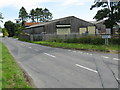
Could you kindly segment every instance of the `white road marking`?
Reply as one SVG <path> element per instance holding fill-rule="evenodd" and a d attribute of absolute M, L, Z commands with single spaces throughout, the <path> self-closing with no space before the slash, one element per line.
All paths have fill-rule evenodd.
<path fill-rule="evenodd" d="M 120 59 L 116 58 L 113 58 L 113 59 L 118 61 L 119 59 L 120 61 Z"/>
<path fill-rule="evenodd" d="M 119 81 L 120 79 L 119 78 L 115 78 Z"/>
<path fill-rule="evenodd" d="M 93 54 L 88 54 L 91 55 Z"/>
<path fill-rule="evenodd" d="M 75 52 L 77 51 L 72 51 Z"/>
<path fill-rule="evenodd" d="M 88 70 L 93 72 L 98 73 L 96 70 L 91 69 L 78 64 L 74 64 L 77 66 Z"/>
<path fill-rule="evenodd" d="M 34 49 L 35 51 L 39 51 L 40 50 Z"/>
<path fill-rule="evenodd" d="M 29 47 L 27 48 L 31 48 L 33 47 Z"/>
<path fill-rule="evenodd" d="M 55 56 L 47 53 L 44 53 L 44 54 L 52 57 L 55 58 Z"/>
<path fill-rule="evenodd" d="M 85 53 L 88 54 L 90 53 Z"/>
<path fill-rule="evenodd" d="M 78 53 L 82 53 L 84 52 L 80 52 Z"/>
<path fill-rule="evenodd" d="M 101 57 L 108 59 L 110 57 L 104 56 Z"/>

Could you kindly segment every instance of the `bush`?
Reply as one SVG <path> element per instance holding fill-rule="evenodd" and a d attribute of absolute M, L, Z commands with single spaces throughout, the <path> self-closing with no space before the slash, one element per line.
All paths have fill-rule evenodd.
<path fill-rule="evenodd" d="M 100 45 L 104 45 L 105 43 L 105 39 L 104 39 L 99 36 L 83 36 L 85 37 L 76 38 L 68 39 L 64 40 L 60 38 L 52 38 L 48 41 L 53 42 L 66 43 L 76 43 L 87 44 Z M 109 44 L 120 44 L 120 38 L 112 38 L 110 39 L 109 40 Z"/>
<path fill-rule="evenodd" d="M 110 40 L 109 38 L 109 43 L 112 44 L 116 44 L 120 45 L 120 38 L 111 38 Z"/>
<path fill-rule="evenodd" d="M 64 40 L 65 43 L 78 43 L 79 41 L 79 39 L 75 38 L 71 39 Z"/>
<path fill-rule="evenodd" d="M 92 44 L 99 45 L 104 44 L 104 39 L 100 38 L 102 37 L 94 36 L 83 36 L 85 37 L 78 38 L 68 39 L 63 42 L 68 43 L 79 43 L 88 44 Z"/>

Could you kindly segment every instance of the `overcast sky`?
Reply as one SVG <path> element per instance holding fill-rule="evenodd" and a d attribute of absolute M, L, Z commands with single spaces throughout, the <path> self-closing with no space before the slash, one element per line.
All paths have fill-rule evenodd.
<path fill-rule="evenodd" d="M 28 13 L 32 9 L 34 9 L 38 7 L 39 8 L 48 8 L 53 15 L 53 19 L 56 19 L 68 16 L 75 16 L 82 19 L 89 21 L 93 21 L 93 17 L 94 17 L 98 9 L 96 9 L 90 10 L 91 5 L 94 4 L 94 0 L 0 0 L 0 12 L 2 12 L 4 18 L 3 22 L 10 20 L 14 22 L 15 22 L 15 19 L 17 19 L 19 15 L 19 11 L 22 6 L 24 6 Z M 4 23 L 0 23 L 0 27 L 1 25 L 3 28 Z"/>

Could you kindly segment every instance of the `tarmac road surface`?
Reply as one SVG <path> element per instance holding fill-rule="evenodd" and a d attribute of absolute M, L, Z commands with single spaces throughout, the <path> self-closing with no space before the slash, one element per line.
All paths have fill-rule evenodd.
<path fill-rule="evenodd" d="M 39 45 L 26 42 L 18 41 L 17 39 L 9 38 L 3 38 L 2 41 L 7 47 L 15 59 L 22 67 L 28 74 L 33 80 L 37 88 L 118 88 L 119 77 L 118 76 L 118 62 L 120 59 L 118 58 L 118 54 L 103 53 L 97 52 L 80 51 L 76 50 L 64 49 L 59 48 L 55 48 L 44 46 Z"/>

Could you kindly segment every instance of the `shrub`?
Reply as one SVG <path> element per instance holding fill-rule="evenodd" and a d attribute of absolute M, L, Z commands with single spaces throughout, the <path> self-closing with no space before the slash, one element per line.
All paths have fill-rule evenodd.
<path fill-rule="evenodd" d="M 87 44 L 100 45 L 104 45 L 105 43 L 105 39 L 104 39 L 99 36 L 85 36 L 78 38 L 66 39 L 66 40 L 59 38 L 53 38 L 48 41 L 54 42 L 65 43 L 76 43 Z M 120 38 L 112 38 L 110 39 L 109 40 L 109 44 L 120 44 Z"/>
<path fill-rule="evenodd" d="M 83 36 L 85 37 L 78 38 L 68 39 L 63 42 L 68 43 L 79 43 L 88 44 L 92 44 L 99 45 L 104 44 L 104 39 L 100 38 L 102 37 L 94 36 Z"/>
<path fill-rule="evenodd" d="M 61 43 L 65 41 L 61 38 L 56 38 L 56 42 L 57 42 Z"/>
<path fill-rule="evenodd" d="M 79 41 L 79 39 L 75 38 L 71 39 L 67 39 L 63 42 L 68 43 L 78 43 Z"/>
<path fill-rule="evenodd" d="M 110 40 L 109 38 L 109 43 L 112 44 L 119 44 L 120 46 L 120 38 L 111 38 Z"/>

